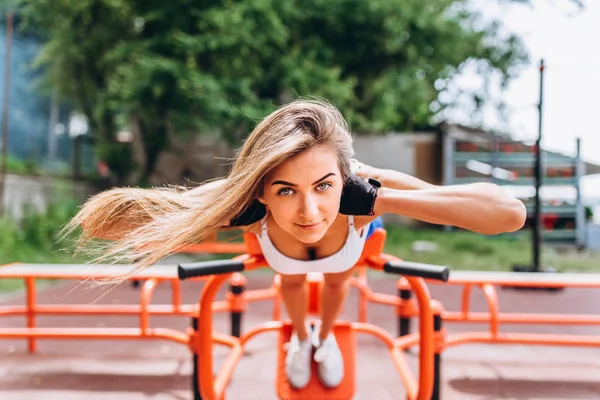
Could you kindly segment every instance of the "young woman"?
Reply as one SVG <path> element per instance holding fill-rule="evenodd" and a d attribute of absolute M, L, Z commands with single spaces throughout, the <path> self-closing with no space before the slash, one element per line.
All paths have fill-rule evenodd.
<path fill-rule="evenodd" d="M 494 234 L 519 230 L 524 224 L 526 213 L 524 205 L 496 185 L 481 183 L 457 186 L 435 186 L 397 171 L 379 169 L 352 161 L 352 138 L 344 119 L 338 110 L 327 102 L 299 100 L 279 108 L 259 123 L 242 146 L 227 177 L 190 190 L 174 189 L 114 189 L 99 194 L 89 200 L 70 223 L 68 229 L 83 226 L 82 245 L 90 238 L 109 239 L 110 247 L 106 254 L 144 269 L 183 245 L 197 242 L 225 226 L 241 226 L 257 235 L 265 257 L 272 268 L 281 275 L 281 294 L 294 330 L 287 354 L 287 373 L 291 387 L 302 388 L 310 381 L 311 358 L 319 363 L 319 379 L 328 387 L 336 387 L 343 378 L 343 359 L 331 329 L 344 301 L 352 268 L 361 255 L 370 224 L 384 213 L 396 213 L 431 223 L 455 226 L 483 234 Z M 309 271 L 324 273 L 323 304 L 319 322 L 313 331 L 306 323 L 306 275 Z"/>

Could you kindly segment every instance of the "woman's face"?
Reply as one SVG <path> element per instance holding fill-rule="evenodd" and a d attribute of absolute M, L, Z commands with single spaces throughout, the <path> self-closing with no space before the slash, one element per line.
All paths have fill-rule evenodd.
<path fill-rule="evenodd" d="M 314 243 L 321 240 L 338 215 L 343 184 L 343 179 L 339 169 L 337 155 L 325 147 L 316 147 L 305 151 L 290 159 L 271 171 L 265 178 L 263 196 L 260 200 L 266 205 L 276 223 L 283 229 L 304 243 Z"/>

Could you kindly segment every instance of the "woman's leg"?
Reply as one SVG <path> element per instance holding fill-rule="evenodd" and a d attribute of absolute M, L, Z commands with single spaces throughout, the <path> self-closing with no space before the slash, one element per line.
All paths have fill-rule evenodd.
<path fill-rule="evenodd" d="M 289 384 L 293 387 L 299 389 L 304 387 L 309 383 L 311 375 L 312 341 L 306 326 L 307 308 L 307 294 L 306 275 L 281 275 L 281 295 L 289 316 L 292 322 L 293 331 L 287 348 L 286 361 L 286 372 Z"/>
<path fill-rule="evenodd" d="M 293 327 L 300 341 L 305 341 L 308 337 L 308 332 L 305 323 L 307 315 L 307 295 L 306 274 L 301 274 L 299 275 L 281 275 L 281 287 L 280 289 L 281 295 Z"/>
<path fill-rule="evenodd" d="M 342 309 L 342 307 L 347 296 L 349 286 L 348 281 L 353 273 L 353 269 L 344 272 L 332 274 L 324 274 L 324 282 L 322 291 L 321 312 L 321 321 L 319 335 L 320 341 L 324 341 L 330 333 L 334 323 Z"/>
<path fill-rule="evenodd" d="M 313 344 L 317 349 L 314 355 L 314 360 L 319 364 L 318 369 L 319 377 L 323 385 L 331 388 L 336 387 L 342 382 L 344 375 L 344 364 L 343 357 L 336 340 L 335 336 L 331 333 L 333 325 L 341 310 L 347 295 L 348 289 L 348 279 L 352 274 L 352 270 L 341 273 L 333 274 L 325 274 L 322 292 L 321 311 L 321 321 L 318 325 L 320 330 L 313 332 Z"/>

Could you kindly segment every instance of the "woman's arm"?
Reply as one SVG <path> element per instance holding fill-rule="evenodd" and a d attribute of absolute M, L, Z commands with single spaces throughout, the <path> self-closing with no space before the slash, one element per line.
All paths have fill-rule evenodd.
<path fill-rule="evenodd" d="M 414 190 L 434 188 L 437 186 L 410 175 L 397 171 L 389 169 L 384 169 L 376 168 L 366 164 L 361 164 L 358 170 L 356 171 L 356 175 L 365 178 L 372 178 L 377 180 L 381 183 L 383 187 L 402 190 Z"/>
<path fill-rule="evenodd" d="M 490 235 L 516 231 L 523 227 L 526 217 L 526 209 L 523 203 L 506 192 L 498 185 L 487 183 L 475 183 L 467 185 L 442 186 L 417 190 L 400 190 L 388 187 L 379 188 L 374 210 L 376 215 L 391 213 L 403 215 L 430 223 L 455 226 L 482 234 Z"/>

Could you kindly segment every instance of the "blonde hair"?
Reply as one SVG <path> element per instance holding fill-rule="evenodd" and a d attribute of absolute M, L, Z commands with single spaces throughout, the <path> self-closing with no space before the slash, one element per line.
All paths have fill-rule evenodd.
<path fill-rule="evenodd" d="M 262 181 L 271 170 L 297 154 L 317 146 L 325 146 L 338 154 L 340 172 L 344 178 L 350 174 L 350 160 L 354 154 L 351 137 L 346 121 L 338 110 L 331 104 L 320 100 L 297 100 L 279 108 L 262 120 L 251 133 L 237 153 L 230 172 L 225 179 L 209 182 L 191 190 L 173 187 L 148 189 L 130 188 L 116 188 L 98 194 L 88 200 L 65 228 L 68 233 L 81 226 L 82 233 L 79 239 L 78 250 L 82 249 L 93 238 L 109 239 L 98 261 L 109 260 L 118 263 L 134 264 L 133 273 L 155 263 L 185 245 L 199 242 L 219 229 L 224 221 L 228 221 L 241 213 L 262 191 Z"/>

